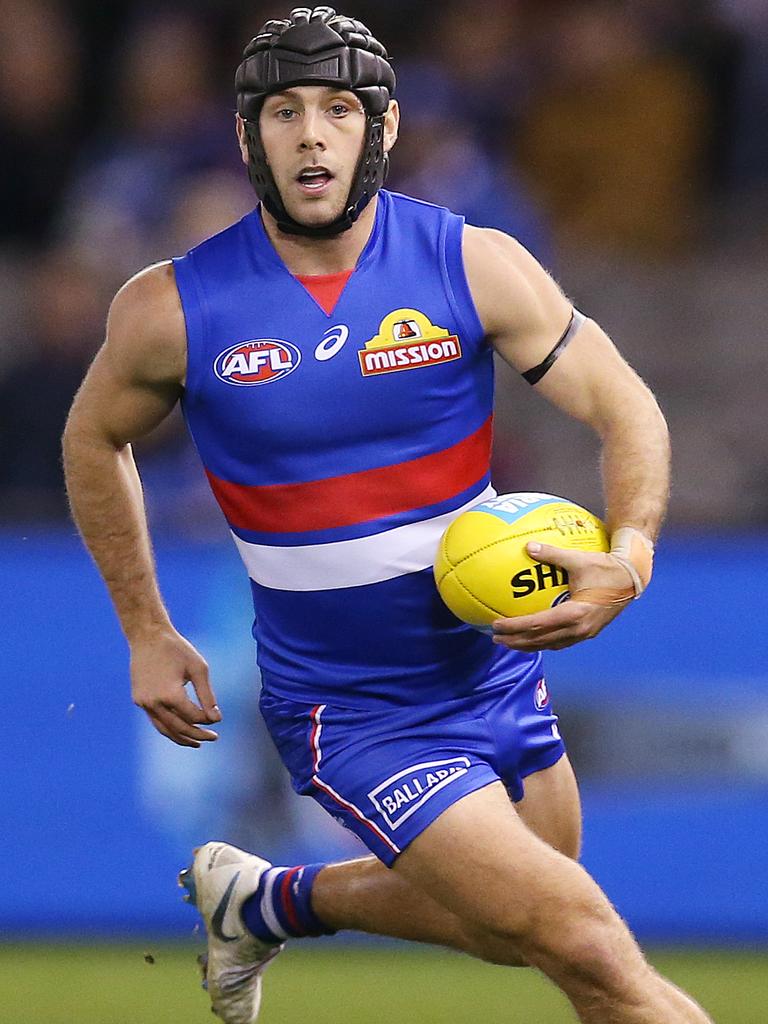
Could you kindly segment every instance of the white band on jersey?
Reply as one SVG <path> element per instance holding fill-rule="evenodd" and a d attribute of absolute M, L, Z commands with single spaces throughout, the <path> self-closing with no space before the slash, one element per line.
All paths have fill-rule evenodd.
<path fill-rule="evenodd" d="M 458 508 L 442 515 L 381 532 L 371 536 L 322 544 L 291 546 L 276 546 L 247 542 L 232 534 L 251 579 L 259 585 L 277 590 L 302 592 L 330 590 L 374 584 L 432 567 L 443 531 L 458 515 L 479 503 L 497 496 L 491 485 Z"/>

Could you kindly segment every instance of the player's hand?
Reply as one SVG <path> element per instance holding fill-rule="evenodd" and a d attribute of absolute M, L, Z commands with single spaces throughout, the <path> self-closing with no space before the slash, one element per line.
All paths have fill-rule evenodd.
<path fill-rule="evenodd" d="M 594 637 L 619 614 L 633 596 L 632 582 L 628 571 L 609 554 L 568 550 L 541 544 L 536 551 L 533 545 L 528 546 L 528 553 L 538 561 L 566 569 L 569 575 L 569 587 L 571 599 L 553 608 L 535 614 L 495 620 L 493 624 L 494 642 L 516 650 L 532 652 L 548 649 L 557 650 Z M 626 598 L 609 604 L 592 603 L 588 598 L 602 593 L 626 594 Z M 579 599 L 579 593 L 584 593 L 584 600 Z"/>
<path fill-rule="evenodd" d="M 131 685 L 133 702 L 145 711 L 155 728 L 162 734 L 179 745 L 198 748 L 202 742 L 219 739 L 216 732 L 200 726 L 220 721 L 221 715 L 210 685 L 207 663 L 189 642 L 173 629 L 167 629 L 131 642 Z M 191 683 L 200 704 L 189 699 L 185 687 L 186 682 Z"/>

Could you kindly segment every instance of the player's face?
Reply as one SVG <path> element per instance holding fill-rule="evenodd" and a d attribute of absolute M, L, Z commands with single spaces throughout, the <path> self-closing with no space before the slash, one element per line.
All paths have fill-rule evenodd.
<path fill-rule="evenodd" d="M 365 112 L 358 98 L 351 92 L 323 86 L 298 86 L 267 97 L 261 111 L 260 132 L 269 165 L 287 211 L 294 220 L 309 226 L 318 226 L 330 223 L 342 213 L 362 151 L 366 127 Z"/>

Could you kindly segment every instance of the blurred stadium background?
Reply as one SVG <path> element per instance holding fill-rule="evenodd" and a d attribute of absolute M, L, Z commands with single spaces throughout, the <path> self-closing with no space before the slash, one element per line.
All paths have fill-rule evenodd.
<path fill-rule="evenodd" d="M 655 581 L 647 596 L 597 640 L 549 658 L 549 680 L 584 791 L 586 864 L 645 943 L 675 948 L 662 963 L 717 1013 L 718 1024 L 764 1024 L 768 1016 L 768 629 L 764 579 L 768 556 L 768 347 L 764 342 L 768 269 L 768 8 L 763 0 L 452 0 L 445 4 L 352 0 L 342 10 L 365 21 L 391 50 L 400 79 L 403 126 L 388 186 L 451 206 L 472 222 L 513 232 L 550 268 L 577 304 L 603 324 L 659 396 L 671 424 L 675 453 L 674 491 Z M 281 16 L 290 3 L 0 0 L 0 667 L 5 717 L 0 815 L 5 880 L 0 915 L 0 1021 L 11 1023 L 205 1021 L 206 1006 L 194 990 L 194 915 L 179 903 L 173 881 L 192 844 L 218 835 L 284 861 L 356 855 L 356 841 L 291 792 L 258 718 L 246 581 L 177 419 L 140 450 L 163 588 L 179 626 L 209 658 L 225 721 L 214 749 L 184 751 L 163 741 L 129 704 L 126 651 L 102 587 L 66 516 L 57 442 L 72 395 L 102 336 L 108 300 L 126 277 L 153 260 L 177 254 L 247 212 L 253 200 L 234 142 L 232 76 L 243 46 L 268 16 Z M 340 958 L 326 941 L 275 966 L 264 1021 L 364 1022 L 383 1016 L 407 1022 L 570 1019 L 562 1001 L 536 978 L 397 946 L 362 943 Z M 498 488 L 550 490 L 601 508 L 594 440 L 501 371 L 495 459 Z"/>

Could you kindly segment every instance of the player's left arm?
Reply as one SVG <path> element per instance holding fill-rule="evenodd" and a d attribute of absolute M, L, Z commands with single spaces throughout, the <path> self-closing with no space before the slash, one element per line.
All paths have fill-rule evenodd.
<path fill-rule="evenodd" d="M 593 428 L 600 437 L 607 524 L 612 540 L 612 555 L 564 550 L 545 545 L 530 554 L 539 560 L 564 567 L 569 572 L 572 600 L 546 612 L 498 621 L 494 626 L 497 641 L 523 651 L 565 647 L 596 635 L 634 597 L 640 594 L 650 579 L 653 547 L 666 509 L 669 486 L 669 439 L 665 420 L 652 393 L 622 357 L 603 330 L 592 319 L 583 319 L 536 260 L 518 242 L 498 231 L 467 227 L 464 236 L 464 262 L 470 289 L 487 336 L 499 355 L 528 379 L 545 398 L 571 416 Z"/>

